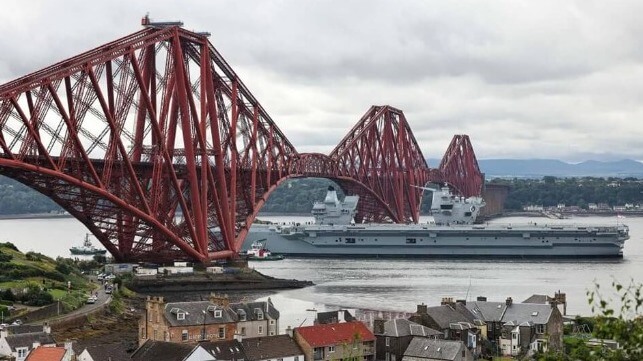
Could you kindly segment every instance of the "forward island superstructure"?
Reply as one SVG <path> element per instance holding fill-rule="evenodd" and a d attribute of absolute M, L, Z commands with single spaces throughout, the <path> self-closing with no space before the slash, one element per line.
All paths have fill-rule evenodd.
<path fill-rule="evenodd" d="M 264 240 L 273 253 L 299 257 L 488 257 L 522 258 L 537 257 L 547 258 L 564 257 L 568 258 L 623 257 L 624 242 L 629 238 L 629 229 L 625 224 L 603 225 L 586 225 L 561 223 L 549 224 L 533 222 L 526 224 L 475 224 L 476 218 L 485 201 L 479 197 L 464 198 L 453 195 L 447 187 L 432 190 L 433 194 L 431 212 L 435 222 L 416 224 L 355 224 L 353 220 L 359 199 L 356 195 L 346 196 L 343 201 L 339 200 L 334 188 L 330 186 L 323 202 L 315 202 L 312 211 L 315 222 L 308 224 L 253 224 L 244 244 L 245 249 L 254 242 Z"/>

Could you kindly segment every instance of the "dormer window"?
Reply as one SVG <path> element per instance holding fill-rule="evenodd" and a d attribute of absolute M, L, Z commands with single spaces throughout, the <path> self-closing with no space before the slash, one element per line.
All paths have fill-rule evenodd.
<path fill-rule="evenodd" d="M 259 308 L 255 308 L 255 313 L 257 320 L 263 320 L 264 316 L 263 311 Z"/>
<path fill-rule="evenodd" d="M 175 307 L 170 310 L 170 313 L 176 315 L 176 319 L 179 320 L 185 320 L 185 317 L 187 313 L 183 310 Z"/>
<path fill-rule="evenodd" d="M 239 321 L 246 321 L 246 313 L 243 309 L 239 309 L 238 308 L 237 313 L 239 317 Z"/>
<path fill-rule="evenodd" d="M 214 317 L 217 318 L 221 318 L 222 316 L 222 310 L 215 310 L 214 313 Z"/>
<path fill-rule="evenodd" d="M 179 312 L 175 315 L 177 315 L 177 320 L 184 320 L 185 318 L 185 313 L 183 312 Z"/>

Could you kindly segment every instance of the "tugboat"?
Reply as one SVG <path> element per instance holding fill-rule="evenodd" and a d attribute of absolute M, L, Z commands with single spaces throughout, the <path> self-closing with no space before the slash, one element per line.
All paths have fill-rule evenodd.
<path fill-rule="evenodd" d="M 89 233 L 85 235 L 85 239 L 82 246 L 74 246 L 70 248 L 71 254 L 76 255 L 94 255 L 99 254 L 101 255 L 106 253 L 106 249 L 100 249 L 93 246 L 89 238 L 90 234 Z"/>
<path fill-rule="evenodd" d="M 265 247 L 266 239 L 262 239 L 256 241 L 252 243 L 251 247 L 246 252 L 239 254 L 248 260 L 259 261 L 268 261 L 283 260 L 285 256 L 281 255 L 273 255 L 270 250 Z"/>

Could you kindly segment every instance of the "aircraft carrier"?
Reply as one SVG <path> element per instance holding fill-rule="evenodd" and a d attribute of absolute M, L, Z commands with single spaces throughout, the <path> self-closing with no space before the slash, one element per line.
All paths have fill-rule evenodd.
<path fill-rule="evenodd" d="M 339 200 L 334 189 L 330 186 L 323 202 L 315 202 L 311 213 L 316 221 L 308 224 L 253 224 L 244 244 L 244 249 L 249 249 L 254 242 L 262 242 L 272 253 L 296 257 L 375 257 L 388 258 L 407 257 L 444 258 L 448 257 L 479 258 L 622 258 L 625 240 L 629 239 L 629 228 L 623 224 L 585 225 L 570 223 L 547 224 L 547 220 L 520 224 L 474 224 L 478 214 L 485 201 L 479 197 L 464 198 L 453 195 L 448 188 L 432 189 L 433 194 L 431 212 L 434 222 L 418 224 L 355 224 L 353 220 L 359 196 L 346 196 L 343 201 Z"/>

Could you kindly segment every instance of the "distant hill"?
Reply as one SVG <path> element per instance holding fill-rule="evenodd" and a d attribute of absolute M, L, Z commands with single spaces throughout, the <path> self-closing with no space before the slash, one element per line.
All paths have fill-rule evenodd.
<path fill-rule="evenodd" d="M 643 177 L 643 163 L 633 160 L 605 161 L 595 161 L 591 160 L 575 164 L 552 159 L 484 159 L 478 160 L 480 168 L 485 174 L 487 179 L 498 177 L 512 177 L 539 178 L 545 176 L 568 177 L 580 177 L 584 176 L 601 177 L 635 177 L 639 178 Z M 436 159 L 428 159 L 430 167 L 437 167 L 440 161 Z"/>

